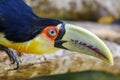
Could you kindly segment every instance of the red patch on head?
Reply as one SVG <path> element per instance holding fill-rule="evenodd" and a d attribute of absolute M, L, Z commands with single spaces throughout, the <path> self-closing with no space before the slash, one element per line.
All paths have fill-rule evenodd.
<path fill-rule="evenodd" d="M 49 26 L 45 28 L 42 32 L 44 34 L 49 38 L 52 40 L 55 40 L 57 38 L 59 31 L 59 29 L 55 26 Z"/>

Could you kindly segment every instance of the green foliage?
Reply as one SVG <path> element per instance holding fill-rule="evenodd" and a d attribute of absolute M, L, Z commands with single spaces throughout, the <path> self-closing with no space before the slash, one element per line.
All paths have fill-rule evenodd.
<path fill-rule="evenodd" d="M 27 80 L 120 80 L 120 77 L 118 76 L 116 76 L 112 74 L 104 72 L 96 71 L 85 71 L 83 72 L 79 72 L 69 73 L 63 74 L 53 75 L 41 77 L 29 79 Z"/>

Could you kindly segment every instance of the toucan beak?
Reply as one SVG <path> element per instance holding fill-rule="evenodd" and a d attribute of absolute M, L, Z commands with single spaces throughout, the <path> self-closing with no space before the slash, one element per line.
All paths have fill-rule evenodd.
<path fill-rule="evenodd" d="M 89 55 L 94 56 L 108 63 L 113 64 L 113 58 L 111 53 L 109 49 L 104 43 L 102 40 L 101 40 L 95 35 L 89 31 L 83 28 L 69 24 L 65 24 L 64 26 L 65 32 L 64 30 L 64 34 L 60 40 L 57 39 L 55 43 L 55 47 L 66 49 L 70 51 L 72 51 L 82 53 Z"/>

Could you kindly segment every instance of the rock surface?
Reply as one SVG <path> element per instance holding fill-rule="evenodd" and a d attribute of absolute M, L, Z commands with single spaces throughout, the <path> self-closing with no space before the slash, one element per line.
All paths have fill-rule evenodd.
<path fill-rule="evenodd" d="M 57 74 L 69 72 L 81 71 L 90 70 L 96 70 L 103 71 L 118 75 L 120 74 L 120 46 L 116 44 L 108 42 L 106 42 L 106 43 L 112 52 L 113 53 L 114 61 L 114 65 L 112 65 L 105 63 L 102 61 L 96 58 L 82 54 L 72 52 L 61 50 L 56 53 L 52 54 L 47 54 L 43 56 L 41 55 L 31 55 L 33 54 L 25 55 L 25 54 L 20 57 L 20 58 L 22 61 L 21 65 L 20 63 L 20 68 L 17 70 L 12 70 L 15 66 L 16 65 L 11 65 L 8 57 L 4 55 L 6 54 L 5 53 L 1 53 L 0 56 L 2 60 L 1 59 L 0 68 L 0 80 L 22 80 L 28 78 L 36 77 L 39 76 L 43 76 L 53 74 Z M 46 59 L 47 60 L 44 60 L 44 56 Z"/>

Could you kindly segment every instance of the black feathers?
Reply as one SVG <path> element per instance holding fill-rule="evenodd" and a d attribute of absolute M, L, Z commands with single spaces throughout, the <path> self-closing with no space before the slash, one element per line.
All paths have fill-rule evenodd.
<path fill-rule="evenodd" d="M 33 13 L 32 9 L 28 6 L 21 0 L 1 0 L 0 3 L 0 32 L 4 33 L 6 38 L 11 41 L 16 42 L 21 42 L 28 41 L 32 39 L 46 27 L 52 25 L 50 26 L 55 25 L 59 25 L 57 24 L 62 23 L 61 21 L 57 20 L 44 18 L 40 18 Z"/>

